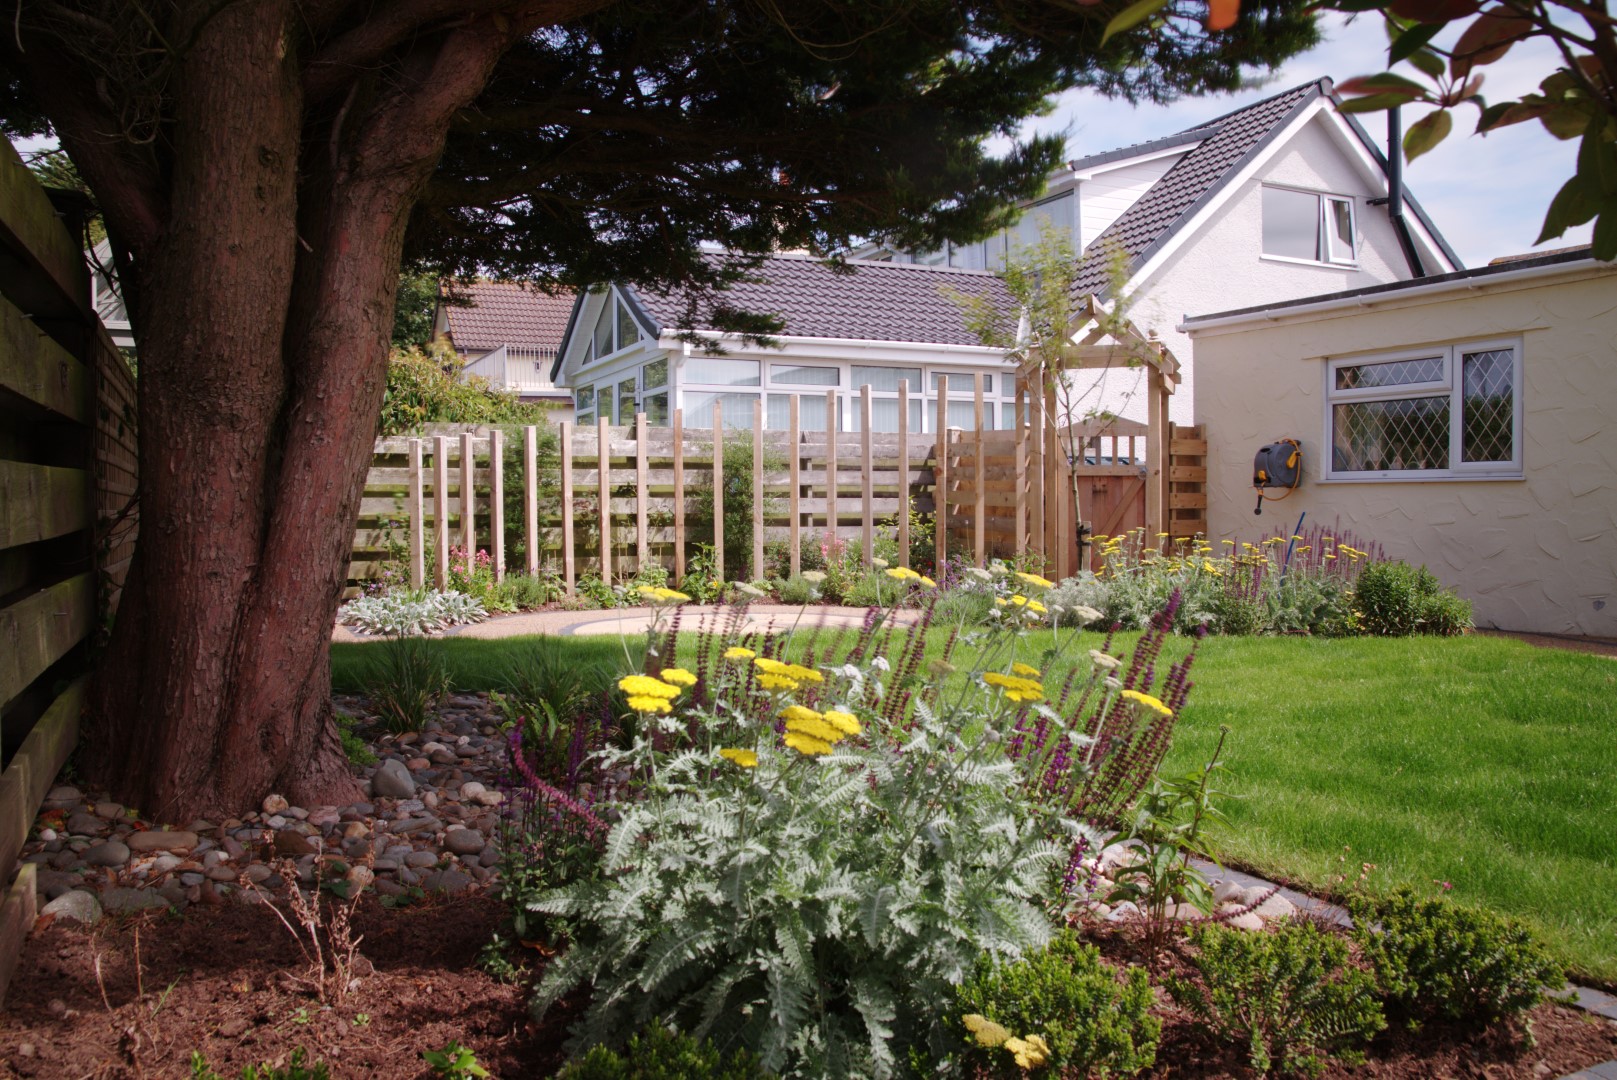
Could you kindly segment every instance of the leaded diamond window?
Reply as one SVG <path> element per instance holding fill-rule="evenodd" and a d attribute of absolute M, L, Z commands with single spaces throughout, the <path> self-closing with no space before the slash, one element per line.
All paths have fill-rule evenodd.
<path fill-rule="evenodd" d="M 1328 364 L 1328 439 L 1330 455 L 1326 478 L 1355 479 L 1510 477 L 1521 476 L 1519 358 L 1516 343 L 1493 343 L 1442 347 L 1413 354 L 1333 361 Z"/>
<path fill-rule="evenodd" d="M 1514 456 L 1514 358 L 1512 349 L 1495 349 L 1463 354 L 1463 408 L 1462 460 L 1469 462 L 1510 462 Z"/>

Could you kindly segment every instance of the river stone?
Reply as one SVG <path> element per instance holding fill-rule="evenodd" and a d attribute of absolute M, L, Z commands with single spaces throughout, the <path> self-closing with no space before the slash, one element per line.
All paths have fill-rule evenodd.
<path fill-rule="evenodd" d="M 97 817 L 108 820 L 118 819 L 124 815 L 125 808 L 119 803 L 107 801 L 95 803 L 94 812 Z"/>
<path fill-rule="evenodd" d="M 64 785 L 59 785 L 51 789 L 47 794 L 44 804 L 46 809 L 65 809 L 80 802 L 83 798 L 83 794 L 75 787 Z"/>
<path fill-rule="evenodd" d="M 414 868 L 422 868 L 435 866 L 439 862 L 439 857 L 431 852 L 423 851 L 411 851 L 403 860 L 406 866 Z"/>
<path fill-rule="evenodd" d="M 131 851 L 142 853 L 161 851 L 188 852 L 197 846 L 198 838 L 196 834 L 188 831 L 149 830 L 132 833 L 126 841 Z"/>
<path fill-rule="evenodd" d="M 69 816 L 66 822 L 66 830 L 71 834 L 85 836 L 99 836 L 105 833 L 108 827 L 107 822 L 93 815 L 80 811 Z"/>
<path fill-rule="evenodd" d="M 449 851 L 458 855 L 475 855 L 482 851 L 486 842 L 484 836 L 476 830 L 468 829 L 457 829 L 446 833 L 444 840 L 444 847 Z"/>
<path fill-rule="evenodd" d="M 1220 881 L 1212 888 L 1212 895 L 1215 901 L 1221 904 L 1228 903 L 1234 903 L 1239 904 L 1244 890 L 1242 886 L 1233 881 Z"/>
<path fill-rule="evenodd" d="M 1282 895 L 1277 893 L 1259 904 L 1252 913 L 1264 919 L 1274 919 L 1287 918 L 1295 915 L 1297 910 L 1294 904 Z"/>
<path fill-rule="evenodd" d="M 59 919 L 71 919 L 87 925 L 95 925 L 102 917 L 102 907 L 93 893 L 76 889 L 65 893 L 45 905 L 40 914 L 44 916 L 53 916 Z"/>
<path fill-rule="evenodd" d="M 1225 904 L 1220 910 L 1220 921 L 1234 928 L 1251 931 L 1261 930 L 1264 924 L 1262 918 L 1252 912 L 1244 911 L 1239 904 Z"/>
<path fill-rule="evenodd" d="M 451 868 L 427 874 L 422 880 L 421 887 L 427 891 L 454 894 L 464 892 L 472 886 L 472 877 L 462 872 Z"/>
<path fill-rule="evenodd" d="M 95 845 L 84 852 L 83 859 L 87 865 L 112 868 L 121 867 L 129 861 L 131 854 L 129 846 L 117 840 L 110 840 Z"/>
<path fill-rule="evenodd" d="M 177 856 L 168 854 L 164 854 L 154 859 L 150 867 L 151 872 L 155 874 L 164 874 L 174 870 L 184 864 L 184 860 Z"/>
<path fill-rule="evenodd" d="M 115 886 L 105 890 L 101 896 L 101 904 L 106 911 L 117 913 L 142 910 L 166 908 L 171 904 L 156 889 Z"/>
<path fill-rule="evenodd" d="M 409 799 L 414 796 L 416 787 L 415 782 L 404 765 L 392 759 L 381 763 L 371 781 L 371 788 L 373 795 L 381 797 Z"/>
<path fill-rule="evenodd" d="M 273 875 L 271 868 L 261 863 L 255 863 L 248 866 L 244 872 L 247 879 L 252 882 L 259 884 L 263 883 Z"/>

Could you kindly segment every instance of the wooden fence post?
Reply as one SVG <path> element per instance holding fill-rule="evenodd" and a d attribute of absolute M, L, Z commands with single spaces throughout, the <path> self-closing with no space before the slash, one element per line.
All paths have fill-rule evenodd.
<path fill-rule="evenodd" d="M 833 553 L 838 531 L 837 479 L 837 395 L 835 390 L 827 392 L 826 405 L 826 490 L 827 553 Z"/>
<path fill-rule="evenodd" d="M 721 402 L 715 401 L 712 407 L 713 458 L 713 497 L 715 561 L 718 580 L 724 581 L 724 515 L 723 436 Z"/>
<path fill-rule="evenodd" d="M 867 566 L 872 565 L 874 557 L 873 484 L 872 429 L 873 425 L 871 387 L 867 382 L 861 389 L 861 485 L 862 507 L 861 524 L 863 536 L 862 553 Z"/>
<path fill-rule="evenodd" d="M 975 374 L 974 401 L 974 551 L 975 565 L 981 569 L 986 564 L 986 463 L 984 453 L 984 375 L 980 372 Z"/>
<path fill-rule="evenodd" d="M 600 568 L 602 581 L 608 586 L 612 584 L 611 546 L 610 467 L 610 451 L 607 419 L 605 415 L 598 415 L 597 424 L 598 446 L 598 486 L 600 529 Z"/>
<path fill-rule="evenodd" d="M 763 399 L 761 394 L 754 402 L 753 433 L 752 520 L 752 576 L 754 580 L 764 579 L 764 529 L 763 434 Z"/>
<path fill-rule="evenodd" d="M 448 437 L 440 435 L 434 441 L 435 575 L 435 587 L 441 591 L 447 589 L 450 539 L 449 506 Z"/>
<path fill-rule="evenodd" d="M 565 589 L 568 596 L 575 595 L 576 577 L 574 541 L 574 479 L 573 475 L 574 453 L 573 438 L 574 424 L 570 421 L 563 421 L 560 425 L 560 448 L 562 547 Z"/>
<path fill-rule="evenodd" d="M 409 473 L 409 540 L 412 589 L 421 590 L 425 585 L 425 551 L 422 443 L 421 438 L 411 438 L 408 445 Z"/>
<path fill-rule="evenodd" d="M 935 552 L 936 574 L 941 576 L 947 562 L 948 502 L 949 495 L 947 401 L 948 377 L 939 375 L 937 383 L 937 464 L 935 474 Z"/>
<path fill-rule="evenodd" d="M 537 427 L 530 425 L 524 428 L 523 441 L 524 506 L 524 532 L 526 552 L 526 571 L 529 576 L 536 576 L 539 568 L 537 440 Z M 563 517 L 567 517 L 567 508 L 563 506 Z"/>
<path fill-rule="evenodd" d="M 649 562 L 648 517 L 648 480 L 646 418 L 644 412 L 636 412 L 635 419 L 637 501 L 636 509 L 637 559 L 636 574 L 643 573 Z"/>
<path fill-rule="evenodd" d="M 1167 532 L 1164 492 L 1166 487 L 1166 465 L 1163 452 L 1166 446 L 1163 436 L 1167 418 L 1162 407 L 1162 395 L 1158 392 L 1162 381 L 1160 369 L 1153 365 L 1148 365 L 1148 432 L 1146 438 L 1146 506 L 1145 513 L 1146 543 L 1155 545 L 1158 541 L 1160 533 Z"/>
<path fill-rule="evenodd" d="M 898 392 L 898 492 L 897 539 L 899 566 L 910 569 L 910 515 L 908 393 L 909 382 L 907 378 L 900 381 Z"/>
<path fill-rule="evenodd" d="M 1029 437 L 1029 541 L 1030 549 L 1046 555 L 1044 523 L 1047 505 L 1047 493 L 1045 489 L 1044 460 L 1046 419 L 1040 375 L 1041 383 L 1029 388 L 1028 405 L 1030 412 Z"/>
<path fill-rule="evenodd" d="M 1056 569 L 1064 541 L 1061 535 L 1061 520 L 1068 493 L 1061 488 L 1059 469 L 1061 445 L 1057 426 L 1059 419 L 1054 386 L 1046 386 L 1044 393 L 1046 418 L 1044 465 L 1045 477 L 1044 484 L 1045 496 L 1049 502 L 1045 517 L 1045 536 L 1044 549 L 1047 573 L 1060 573 Z"/>
<path fill-rule="evenodd" d="M 1024 380 L 1017 377 L 1014 402 L 1015 443 L 1014 488 L 1015 496 L 1014 517 L 1014 550 L 1019 558 L 1025 554 L 1027 543 L 1027 430 L 1024 420 L 1025 386 Z"/>
<path fill-rule="evenodd" d="M 502 581 L 505 575 L 503 453 L 503 432 L 497 428 L 492 428 L 489 435 L 490 459 L 490 518 L 491 544 L 495 581 Z"/>
<path fill-rule="evenodd" d="M 672 437 L 673 441 L 674 553 L 675 581 L 681 583 L 686 575 L 686 544 L 683 409 L 675 409 L 673 413 Z"/>
<path fill-rule="evenodd" d="M 474 436 L 469 431 L 460 434 L 460 496 L 462 545 L 465 549 L 468 569 L 472 567 L 476 550 Z"/>
<path fill-rule="evenodd" d="M 788 498 L 789 508 L 789 542 L 790 546 L 789 561 L 791 575 L 795 577 L 801 572 L 801 552 L 800 477 L 802 450 L 800 443 L 800 428 L 799 395 L 794 394 L 789 397 L 789 442 L 790 446 L 789 477 L 790 489 Z"/>

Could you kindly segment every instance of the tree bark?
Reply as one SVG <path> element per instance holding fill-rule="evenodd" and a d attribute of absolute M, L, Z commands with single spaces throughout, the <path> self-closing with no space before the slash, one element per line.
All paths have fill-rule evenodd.
<path fill-rule="evenodd" d="M 203 26 L 176 72 L 173 163 L 159 239 L 134 256 L 142 362 L 139 384 L 141 537 L 109 648 L 98 669 L 83 741 L 85 778 L 156 819 L 180 823 L 252 810 L 272 791 L 302 805 L 337 804 L 360 797 L 330 714 L 329 638 L 344 580 L 382 396 L 399 262 L 408 215 L 441 154 L 451 116 L 475 96 L 522 22 L 473 18 L 421 44 L 391 65 L 388 90 L 309 118 L 295 56 L 287 55 L 295 6 L 284 0 L 219 9 Z"/>

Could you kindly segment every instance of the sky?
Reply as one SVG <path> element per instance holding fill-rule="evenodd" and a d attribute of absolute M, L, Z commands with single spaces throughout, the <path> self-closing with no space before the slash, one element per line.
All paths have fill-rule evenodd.
<path fill-rule="evenodd" d="M 1405 168 L 1406 185 L 1468 267 L 1480 266 L 1497 257 L 1531 252 L 1552 197 L 1575 169 L 1577 141 L 1557 141 L 1536 122 L 1513 125 L 1484 137 L 1472 134 L 1478 110 L 1464 105 L 1454 113 L 1454 130 L 1443 143 Z M 1362 16 L 1352 22 L 1331 13 L 1322 24 L 1323 44 L 1286 62 L 1261 88 L 1236 94 L 1183 99 L 1169 106 L 1133 106 L 1086 91 L 1063 94 L 1054 112 L 1026 124 L 1023 134 L 1066 133 L 1070 158 L 1105 151 L 1178 132 L 1279 92 L 1327 75 L 1337 81 L 1386 70 L 1386 37 L 1378 18 Z M 1560 57 L 1548 42 L 1532 41 L 1514 47 L 1502 60 L 1486 68 L 1482 95 L 1491 102 L 1531 91 L 1554 69 Z M 1541 246 L 1546 250 L 1589 242 L 1590 226 L 1585 225 Z M 1385 114 L 1369 112 L 1358 117 L 1379 144 L 1385 148 Z M 1405 130 L 1429 108 L 1415 105 L 1402 110 Z M 1452 27 L 1437 39 L 1440 45 L 1459 35 Z M 1396 70 L 1418 80 L 1422 78 L 1404 63 Z"/>

